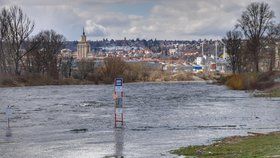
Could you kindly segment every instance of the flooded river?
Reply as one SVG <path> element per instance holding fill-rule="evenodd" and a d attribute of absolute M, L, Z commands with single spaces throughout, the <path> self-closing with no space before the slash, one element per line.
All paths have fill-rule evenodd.
<path fill-rule="evenodd" d="M 114 129 L 114 103 L 112 97 L 113 85 L 55 86 L 4 88 L 0 88 L 0 158 L 89 158 L 116 157 L 120 156 L 127 157 L 174 157 L 168 151 L 183 146 L 202 144 L 207 144 L 224 137 L 235 135 L 245 135 L 249 132 L 259 132 L 280 131 L 280 98 L 255 98 L 242 91 L 232 91 L 223 86 L 211 85 L 204 83 L 134 83 L 125 85 L 126 101 L 125 118 L 125 128 Z M 7 105 L 12 105 L 13 115 L 8 129 L 4 112 Z"/>

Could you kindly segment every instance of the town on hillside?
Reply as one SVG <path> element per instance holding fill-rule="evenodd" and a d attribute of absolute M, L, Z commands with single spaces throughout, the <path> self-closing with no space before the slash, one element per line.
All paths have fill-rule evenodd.
<path fill-rule="evenodd" d="M 81 60 L 91 60 L 96 62 L 100 66 L 105 57 L 119 57 L 128 62 L 144 62 L 151 66 L 157 67 L 165 71 L 175 72 L 180 71 L 198 73 L 216 72 L 221 73 L 230 73 L 231 69 L 225 43 L 221 40 L 192 40 L 194 41 L 164 40 L 151 39 L 149 40 L 136 38 L 136 40 L 132 39 L 115 40 L 111 39 L 111 40 L 106 39 L 94 41 L 89 41 L 83 28 L 83 30 L 80 41 L 66 41 L 65 48 L 60 51 L 60 55 L 63 60 L 67 60 L 73 58 L 73 63 L 78 62 Z M 265 52 L 260 63 L 260 69 L 265 72 L 269 69 L 269 50 L 266 55 Z M 278 46 L 275 50 L 275 62 L 274 69 L 277 70 L 280 68 L 280 60 L 278 50 Z"/>

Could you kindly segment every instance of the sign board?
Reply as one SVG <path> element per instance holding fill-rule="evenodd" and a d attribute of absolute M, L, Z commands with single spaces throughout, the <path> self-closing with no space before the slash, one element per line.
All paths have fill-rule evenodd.
<path fill-rule="evenodd" d="M 122 92 L 123 90 L 122 85 L 123 87 L 123 79 L 121 78 L 116 78 L 115 81 L 115 92 Z"/>
<path fill-rule="evenodd" d="M 5 110 L 6 118 L 9 119 L 12 117 L 12 110 L 11 106 L 7 106 Z"/>
<path fill-rule="evenodd" d="M 123 84 L 123 79 L 121 78 L 116 78 L 115 82 L 115 86 L 122 86 Z"/>

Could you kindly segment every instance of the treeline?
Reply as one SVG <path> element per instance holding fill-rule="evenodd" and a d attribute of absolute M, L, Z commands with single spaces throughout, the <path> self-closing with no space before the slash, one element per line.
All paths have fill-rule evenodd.
<path fill-rule="evenodd" d="M 275 66 L 275 58 L 278 47 L 278 43 L 280 39 L 280 24 L 275 22 L 275 14 L 268 4 L 263 2 L 262 3 L 254 2 L 247 6 L 246 10 L 243 11 L 241 16 L 238 20 L 233 30 L 227 32 L 224 42 L 226 43 L 227 51 L 229 55 L 230 64 L 232 69 L 233 73 L 261 72 L 272 71 Z"/>

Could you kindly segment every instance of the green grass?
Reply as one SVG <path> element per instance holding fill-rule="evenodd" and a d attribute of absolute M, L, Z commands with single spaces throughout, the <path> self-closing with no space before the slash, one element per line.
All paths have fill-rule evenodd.
<path fill-rule="evenodd" d="M 272 97 L 280 97 L 280 89 L 276 89 L 271 91 L 269 96 Z"/>
<path fill-rule="evenodd" d="M 269 97 L 267 98 L 274 97 L 280 97 L 280 89 L 276 89 L 272 90 L 268 92 L 263 92 L 257 93 L 252 96 L 256 97 Z"/>
<path fill-rule="evenodd" d="M 263 158 L 276 157 L 280 158 L 280 132 L 275 132 L 273 133 L 256 135 L 252 136 L 248 136 L 244 137 L 238 136 L 226 138 L 219 142 L 209 145 L 183 147 L 176 150 L 171 151 L 172 154 L 182 155 L 186 157 L 210 158 Z"/>

